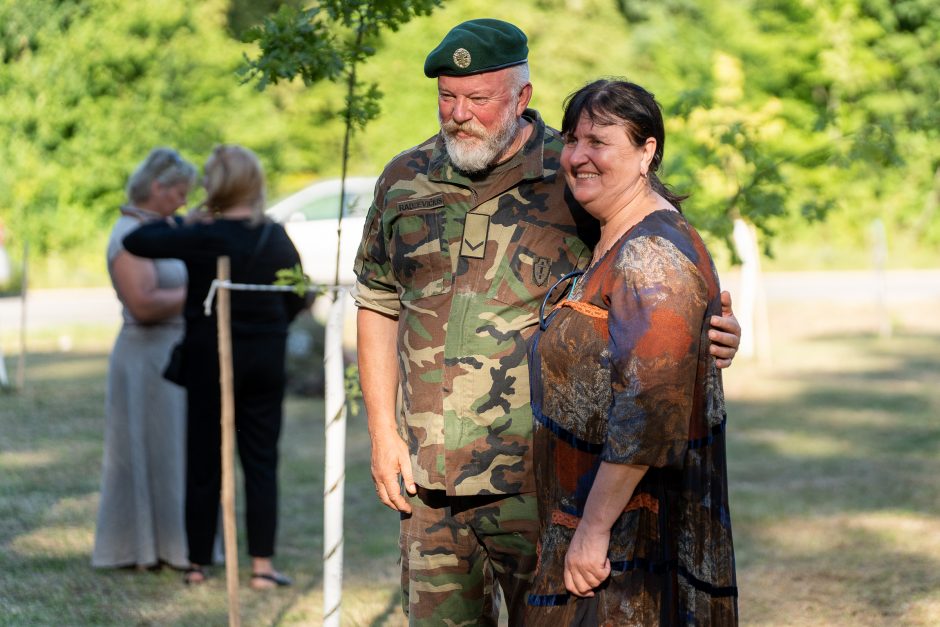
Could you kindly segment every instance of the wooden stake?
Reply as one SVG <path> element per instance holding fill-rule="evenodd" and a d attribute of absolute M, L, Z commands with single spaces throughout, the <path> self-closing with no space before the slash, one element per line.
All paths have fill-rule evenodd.
<path fill-rule="evenodd" d="M 238 558 L 235 509 L 234 437 L 234 398 L 231 323 L 230 289 L 221 286 L 217 293 L 217 312 L 221 399 L 221 420 L 222 496 L 226 581 L 227 585 L 230 627 L 240 627 L 239 592 Z M 217 280 L 227 282 L 230 278 L 230 257 L 222 256 L 217 259 Z"/>

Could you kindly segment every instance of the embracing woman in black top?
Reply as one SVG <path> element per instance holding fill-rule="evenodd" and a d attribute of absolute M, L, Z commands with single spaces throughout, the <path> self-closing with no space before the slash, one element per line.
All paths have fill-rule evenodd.
<path fill-rule="evenodd" d="M 186 264 L 189 280 L 184 312 L 186 326 L 179 377 L 187 392 L 186 526 L 190 564 L 185 583 L 201 583 L 207 577 L 203 567 L 210 564 L 218 517 L 221 479 L 220 394 L 216 315 L 204 316 L 203 302 L 216 275 L 216 261 L 219 256 L 230 256 L 233 283 L 272 284 L 278 270 L 299 264 L 299 255 L 282 226 L 264 219 L 264 177 L 259 161 L 251 151 L 238 146 L 218 146 L 206 162 L 204 183 L 208 195 L 202 207 L 186 218 L 148 223 L 123 240 L 127 250 L 138 256 L 156 258 L 179 258 Z M 285 378 L 284 361 L 288 323 L 304 308 L 304 300 L 291 292 L 232 292 L 231 298 L 236 438 L 245 481 L 247 536 L 252 565 L 252 588 L 263 589 L 291 584 L 289 579 L 274 569 L 271 559 L 274 553 L 277 518 L 277 447 L 281 424 Z"/>

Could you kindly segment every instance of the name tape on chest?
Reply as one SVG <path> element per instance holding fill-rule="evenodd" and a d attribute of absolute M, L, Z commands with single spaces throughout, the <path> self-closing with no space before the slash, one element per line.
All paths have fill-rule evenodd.
<path fill-rule="evenodd" d="M 397 208 L 399 212 L 404 212 L 422 209 L 432 209 L 444 207 L 444 202 L 442 193 L 434 196 L 403 201 L 397 203 Z"/>

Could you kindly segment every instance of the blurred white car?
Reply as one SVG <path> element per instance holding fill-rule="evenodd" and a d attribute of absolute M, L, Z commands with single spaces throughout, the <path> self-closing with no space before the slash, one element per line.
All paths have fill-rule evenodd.
<path fill-rule="evenodd" d="M 314 183 L 276 203 L 267 210 L 267 216 L 283 225 L 299 252 L 304 270 L 315 284 L 333 285 L 335 279 L 337 231 L 337 219 L 341 189 L 339 179 L 331 179 Z M 352 285 L 355 281 L 353 270 L 354 260 L 362 234 L 365 218 L 372 201 L 376 177 L 348 177 L 346 185 L 339 260 L 339 284 Z"/>

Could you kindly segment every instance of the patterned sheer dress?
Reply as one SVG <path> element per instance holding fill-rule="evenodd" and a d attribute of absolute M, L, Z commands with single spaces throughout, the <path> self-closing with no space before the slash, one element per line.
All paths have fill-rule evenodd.
<path fill-rule="evenodd" d="M 728 498 L 725 447 L 726 414 L 720 373 L 709 353 L 708 318 L 720 312 L 718 277 L 701 238 L 678 212 L 664 210 L 650 214 L 628 232 L 570 288 L 568 295 L 544 319 L 530 347 L 530 373 L 534 419 L 534 451 L 540 522 L 539 560 L 531 592 L 527 625 L 732 625 L 737 623 L 737 591 Z M 612 573 L 592 598 L 579 598 L 565 591 L 564 558 L 601 462 L 650 466 L 612 528 L 608 553 Z"/>

